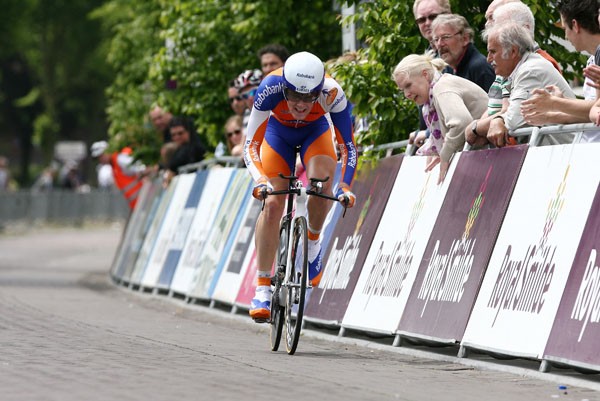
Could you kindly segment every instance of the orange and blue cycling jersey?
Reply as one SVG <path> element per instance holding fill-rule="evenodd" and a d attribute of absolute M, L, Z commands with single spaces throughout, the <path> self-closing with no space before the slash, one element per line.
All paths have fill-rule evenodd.
<path fill-rule="evenodd" d="M 244 161 L 254 180 L 258 182 L 265 177 L 272 178 L 281 173 L 288 175 L 292 172 L 295 164 L 295 148 L 300 145 L 300 157 L 305 166 L 314 155 L 326 155 L 336 160 L 335 144 L 333 139 L 332 128 L 339 148 L 342 165 L 342 174 L 341 181 L 350 187 L 354 178 L 358 155 L 354 139 L 350 111 L 350 104 L 338 83 L 331 77 L 326 75 L 323 88 L 317 101 L 313 103 L 311 111 L 304 120 L 295 120 L 283 95 L 284 81 L 281 68 L 272 72 L 263 79 L 257 91 L 247 128 L 244 150 Z M 328 121 L 327 114 L 329 114 L 332 124 Z"/>

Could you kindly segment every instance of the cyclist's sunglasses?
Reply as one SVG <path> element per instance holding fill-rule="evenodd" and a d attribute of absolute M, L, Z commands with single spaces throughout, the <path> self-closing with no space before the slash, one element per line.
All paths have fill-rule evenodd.
<path fill-rule="evenodd" d="M 317 101 L 320 95 L 320 91 L 315 91 L 305 94 L 299 93 L 294 91 L 289 88 L 285 87 L 283 91 L 284 97 L 287 101 L 298 102 L 313 103 Z"/>

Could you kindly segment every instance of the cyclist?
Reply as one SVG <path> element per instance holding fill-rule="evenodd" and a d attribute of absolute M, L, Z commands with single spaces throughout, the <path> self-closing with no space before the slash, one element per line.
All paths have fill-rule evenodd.
<path fill-rule="evenodd" d="M 334 140 L 330 124 L 326 115 L 329 114 L 338 144 L 342 165 L 342 177 L 335 196 L 349 207 L 354 206 L 355 196 L 350 190 L 354 176 L 358 156 L 354 140 L 348 101 L 342 89 L 334 79 L 325 74 L 324 65 L 318 57 L 308 52 L 301 52 L 290 56 L 282 67 L 272 72 L 263 79 L 256 94 L 248 125 L 247 136 L 244 146 L 244 161 L 256 183 L 252 195 L 259 200 L 265 199 L 265 205 L 256 225 L 256 240 L 258 275 L 256 291 L 249 313 L 253 319 L 260 321 L 270 319 L 271 287 L 271 269 L 279 243 L 279 222 L 282 216 L 286 199 L 282 196 L 266 196 L 274 190 L 285 190 L 290 182 L 279 177 L 279 173 L 289 175 L 294 171 L 296 147 L 300 146 L 300 157 L 309 178 L 334 177 L 337 159 Z M 322 275 L 321 248 L 319 238 L 322 226 L 330 207 L 329 201 L 313 196 L 308 199 L 308 244 L 309 278 L 313 286 L 317 286 Z M 323 193 L 331 195 L 333 186 L 330 180 L 323 184 Z"/>

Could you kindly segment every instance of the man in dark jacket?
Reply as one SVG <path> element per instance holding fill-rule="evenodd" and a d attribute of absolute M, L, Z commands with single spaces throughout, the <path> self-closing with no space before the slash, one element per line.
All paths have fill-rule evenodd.
<path fill-rule="evenodd" d="M 205 149 L 195 129 L 192 119 L 185 117 L 173 117 L 169 125 L 170 134 L 173 142 L 177 144 L 177 148 L 168 162 L 166 172 L 164 176 L 164 186 L 168 185 L 173 176 L 177 175 L 179 168 L 185 165 L 199 162 L 204 159 Z"/>

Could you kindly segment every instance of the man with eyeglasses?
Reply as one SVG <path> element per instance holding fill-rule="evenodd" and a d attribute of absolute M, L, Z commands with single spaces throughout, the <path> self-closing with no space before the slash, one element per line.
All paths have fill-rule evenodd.
<path fill-rule="evenodd" d="M 433 34 L 432 39 L 438 51 L 439 56 L 453 69 L 454 74 L 475 83 L 487 92 L 494 81 L 495 77 L 494 69 L 487 61 L 485 56 L 479 52 L 473 43 L 474 31 L 463 16 L 455 14 L 444 14 L 435 19 L 431 26 Z"/>
<path fill-rule="evenodd" d="M 322 62 L 316 55 L 306 52 L 300 52 L 289 57 L 283 67 L 272 72 L 262 81 L 255 96 L 244 146 L 244 161 L 256 183 L 253 193 L 254 198 L 266 201 L 256 225 L 256 241 L 258 276 L 256 292 L 249 311 L 252 318 L 259 322 L 266 321 L 270 318 L 271 284 L 271 271 L 279 240 L 279 222 L 283 214 L 286 198 L 281 196 L 267 196 L 271 191 L 287 189 L 288 181 L 280 178 L 279 174 L 289 175 L 294 172 L 296 161 L 296 147 L 300 147 L 300 157 L 309 178 L 331 178 L 323 183 L 323 193 L 331 196 L 337 157 L 334 139 L 335 134 L 342 164 L 342 177 L 334 195 L 348 207 L 354 206 L 355 197 L 350 188 L 354 178 L 358 155 L 354 139 L 348 100 L 339 84 L 326 73 Z M 309 278 L 313 286 L 318 285 L 322 274 L 321 248 L 319 238 L 324 222 L 332 203 L 319 197 L 308 197 L 308 246 Z M 334 127 L 328 122 L 328 114 Z"/>

